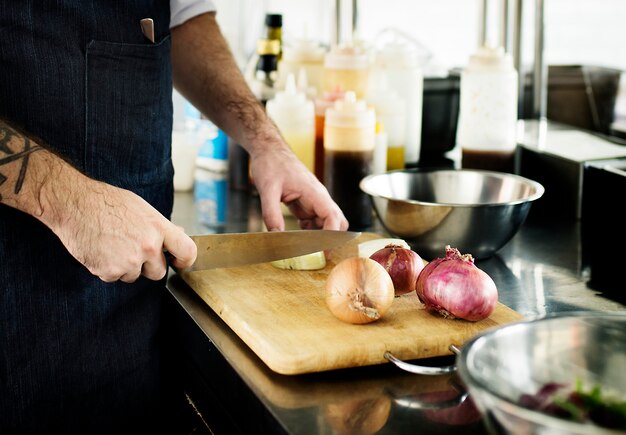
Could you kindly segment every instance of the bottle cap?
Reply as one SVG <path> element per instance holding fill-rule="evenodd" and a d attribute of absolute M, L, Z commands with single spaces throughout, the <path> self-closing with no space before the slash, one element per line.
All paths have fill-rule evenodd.
<path fill-rule="evenodd" d="M 275 121 L 279 118 L 291 123 L 306 122 L 314 122 L 314 106 L 313 102 L 307 99 L 304 93 L 298 91 L 294 74 L 290 73 L 287 77 L 286 85 L 284 91 L 277 92 L 275 96 L 266 103 L 266 109 L 268 113 Z"/>
<path fill-rule="evenodd" d="M 339 89 L 334 90 L 336 91 L 326 91 L 322 96 L 315 99 L 316 115 L 321 116 L 325 116 L 326 110 L 334 105 L 335 101 L 341 98 L 345 95 L 345 91 Z"/>
<path fill-rule="evenodd" d="M 282 27 L 282 14 L 266 14 L 265 21 L 265 25 L 269 27 Z"/>
<path fill-rule="evenodd" d="M 344 44 L 332 48 L 330 52 L 326 53 L 324 61 L 324 67 L 331 69 L 365 69 L 369 68 L 369 56 L 364 50 L 356 46 L 349 44 Z"/>
<path fill-rule="evenodd" d="M 410 44 L 398 41 L 391 42 L 387 42 L 382 48 L 377 50 L 375 54 L 375 63 L 378 67 L 387 68 L 415 68 L 420 66 L 417 50 L 413 47 Z"/>
<path fill-rule="evenodd" d="M 470 57 L 466 70 L 471 71 L 481 71 L 510 70 L 514 70 L 513 61 L 511 55 L 505 52 L 503 47 L 500 46 L 496 47 L 486 45 L 481 47 L 472 55 Z"/>
<path fill-rule="evenodd" d="M 364 100 L 357 100 L 356 95 L 353 91 L 346 91 L 343 97 L 336 100 L 333 106 L 327 109 L 325 119 L 326 125 L 337 127 L 359 128 L 372 127 L 372 131 L 374 131 L 376 119 L 374 108 L 368 107 Z"/>
<path fill-rule="evenodd" d="M 306 39 L 299 39 L 283 47 L 283 60 L 289 62 L 301 62 L 318 63 L 322 64 L 324 61 L 324 57 L 327 51 L 320 44 L 314 41 Z"/>

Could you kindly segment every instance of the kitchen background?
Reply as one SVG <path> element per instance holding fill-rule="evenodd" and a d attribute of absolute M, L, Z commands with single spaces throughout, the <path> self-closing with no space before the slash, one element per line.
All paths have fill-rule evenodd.
<path fill-rule="evenodd" d="M 357 3 L 357 37 L 370 44 L 391 28 L 398 30 L 414 39 L 430 57 L 424 68 L 425 77 L 444 75 L 449 69 L 462 67 L 479 45 L 480 19 L 483 0 L 362 0 Z M 544 0 L 544 60 L 546 65 L 589 65 L 626 70 L 626 0 Z M 346 39 L 351 28 L 350 17 L 352 1 L 343 1 L 341 35 L 336 35 L 335 0 L 214 0 L 218 10 L 218 20 L 242 69 L 254 52 L 257 39 L 264 33 L 264 17 L 266 13 L 279 13 L 283 15 L 283 41 L 287 44 L 299 38 L 310 38 L 328 47 L 333 41 Z M 523 0 L 521 62 L 527 74 L 531 74 L 534 60 L 534 18 L 536 1 Z M 498 41 L 501 0 L 488 0 L 487 37 L 491 41 Z M 615 109 L 615 118 L 621 125 L 626 117 L 626 74 L 623 73 Z M 515 2 L 509 1 L 510 15 Z M 509 38 L 513 31 L 509 28 Z"/>
<path fill-rule="evenodd" d="M 466 63 L 468 57 L 477 47 L 479 31 L 479 17 L 482 0 L 361 0 L 358 4 L 358 28 L 360 36 L 367 40 L 373 40 L 383 29 L 394 27 L 409 34 L 433 54 L 439 64 L 444 67 L 457 67 Z M 623 45 L 626 40 L 626 2 L 622 0 L 546 0 L 545 5 L 545 59 L 548 64 L 594 64 L 626 70 L 626 50 Z M 218 10 L 218 19 L 239 60 L 243 61 L 254 51 L 256 39 L 263 33 L 263 17 L 266 12 L 283 13 L 283 33 L 286 42 L 306 35 L 325 44 L 330 43 L 334 33 L 335 20 L 334 16 L 335 0 L 215 0 Z M 531 62 L 533 51 L 533 27 L 535 2 L 526 0 L 524 4 L 523 55 L 525 62 Z M 497 27 L 498 9 L 501 1 L 492 0 L 488 2 L 490 11 L 489 33 L 497 38 Z"/>
<path fill-rule="evenodd" d="M 506 3 L 509 9 L 508 40 L 513 41 L 514 8 L 517 1 L 491 0 L 216 0 L 217 18 L 239 64 L 249 80 L 250 68 L 254 69 L 257 43 L 266 36 L 266 13 L 282 14 L 282 41 L 286 47 L 301 39 L 309 39 L 327 48 L 338 42 L 346 42 L 352 37 L 368 47 L 380 46 L 392 30 L 412 40 L 420 48 L 424 78 L 444 78 L 453 70 L 458 71 L 467 65 L 470 55 L 476 52 L 481 40 L 483 4 L 487 6 L 485 40 L 495 43 L 500 42 L 501 7 Z M 603 134 L 610 130 L 623 141 L 626 137 L 626 16 L 626 0 L 519 0 L 522 5 L 521 53 L 520 60 L 527 81 L 524 93 L 524 118 L 533 114 L 531 84 L 535 59 L 535 6 L 543 4 L 544 18 L 543 63 L 550 66 L 571 65 L 605 68 L 604 73 L 585 89 L 587 76 L 556 76 L 554 96 L 548 108 L 548 117 L 562 122 L 574 108 L 576 121 L 582 120 L 577 127 L 594 129 Z M 232 177 L 242 174 L 247 179 L 247 162 L 243 162 L 241 171 L 234 171 L 231 163 L 241 160 L 237 149 L 226 143 L 227 138 L 213 126 L 209 133 L 198 130 L 197 125 L 190 131 L 185 120 L 199 118 L 199 113 L 189 113 L 190 107 L 175 93 L 175 113 L 173 158 L 176 168 L 175 189 L 185 191 L 194 189 L 196 198 L 210 197 L 208 213 L 207 224 L 224 223 L 224 211 L 215 206 L 215 197 L 226 197 L 226 184 L 232 188 L 241 184 Z M 438 155 L 454 146 L 458 104 L 458 75 L 457 79 L 441 82 L 431 81 L 424 88 L 424 105 L 429 104 L 422 125 L 422 158 L 425 150 Z M 603 121 L 604 102 L 614 103 L 614 128 L 610 129 Z M 621 75 L 617 92 L 604 90 L 611 88 L 614 71 Z M 355 25 L 356 35 L 352 35 L 352 6 L 355 2 L 357 6 Z M 210 170 L 193 173 L 194 160 L 199 168 Z M 338 3 L 341 7 L 338 21 L 336 11 Z"/>

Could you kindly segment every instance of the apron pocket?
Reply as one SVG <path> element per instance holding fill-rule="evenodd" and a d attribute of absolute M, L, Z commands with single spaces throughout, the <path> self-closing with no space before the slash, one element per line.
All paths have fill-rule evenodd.
<path fill-rule="evenodd" d="M 132 44 L 97 41 L 88 42 L 86 53 L 86 124 L 85 167 L 88 175 L 111 184 L 130 189 L 172 181 L 173 173 L 171 159 L 172 91 L 170 52 L 171 40 L 168 36 L 156 44 Z"/>

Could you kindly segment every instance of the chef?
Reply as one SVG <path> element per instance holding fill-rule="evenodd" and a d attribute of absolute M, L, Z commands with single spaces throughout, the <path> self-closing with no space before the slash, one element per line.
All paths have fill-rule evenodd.
<path fill-rule="evenodd" d="M 169 222 L 173 198 L 173 172 L 170 154 L 172 118 L 172 85 L 250 153 L 251 169 L 261 200 L 264 221 L 269 230 L 284 230 L 280 201 L 285 202 L 304 228 L 347 229 L 348 223 L 323 186 L 294 156 L 245 84 L 217 24 L 211 1 L 169 0 L 112 1 L 22 0 L 0 5 L 0 269 L 0 433 L 117 433 L 158 428 L 160 433 L 177 433 L 179 412 L 173 403 L 178 394 L 165 379 L 172 379 L 164 354 L 161 309 L 167 265 L 162 250 L 170 251 L 178 268 L 192 265 L 196 256 L 195 245 L 182 229 Z"/>

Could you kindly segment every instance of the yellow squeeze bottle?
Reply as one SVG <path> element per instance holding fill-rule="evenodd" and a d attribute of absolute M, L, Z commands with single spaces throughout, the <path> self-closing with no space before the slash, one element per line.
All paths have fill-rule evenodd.
<path fill-rule="evenodd" d="M 313 101 L 306 98 L 305 94 L 297 90 L 294 74 L 290 74 L 287 78 L 285 90 L 277 93 L 274 98 L 268 101 L 266 105 L 267 114 L 275 123 L 284 139 L 294 153 L 310 171 L 314 173 L 315 129 L 315 109 Z"/>

